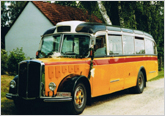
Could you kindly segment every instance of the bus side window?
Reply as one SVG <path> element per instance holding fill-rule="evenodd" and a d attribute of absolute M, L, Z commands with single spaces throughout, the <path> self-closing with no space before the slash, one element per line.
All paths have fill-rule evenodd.
<path fill-rule="evenodd" d="M 157 54 L 157 47 L 155 42 L 153 42 L 154 47 L 153 45 L 154 49 L 154 54 Z"/>
<path fill-rule="evenodd" d="M 136 54 L 145 54 L 144 42 L 144 38 L 136 37 L 135 38 L 135 50 Z"/>
<path fill-rule="evenodd" d="M 145 38 L 145 53 L 148 54 L 154 54 L 154 43 L 150 40 Z"/>
<path fill-rule="evenodd" d="M 109 55 L 122 55 L 122 45 L 121 36 L 119 35 L 110 35 L 108 36 L 109 46 L 109 52 L 110 50 Z"/>
<path fill-rule="evenodd" d="M 95 56 L 101 56 L 106 55 L 106 45 L 105 36 L 98 36 L 96 39 L 96 45 L 94 47 L 94 52 Z"/>
<path fill-rule="evenodd" d="M 123 41 L 123 54 L 126 55 L 135 54 L 135 52 L 134 47 L 135 49 L 134 44 L 134 37 L 132 36 L 123 35 L 123 39 L 122 37 Z"/>

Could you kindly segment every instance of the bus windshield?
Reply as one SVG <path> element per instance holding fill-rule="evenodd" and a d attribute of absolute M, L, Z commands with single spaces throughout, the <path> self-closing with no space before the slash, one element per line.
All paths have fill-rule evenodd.
<path fill-rule="evenodd" d="M 42 43 L 41 50 L 39 51 L 41 51 L 39 56 L 40 58 L 45 57 L 46 57 L 53 54 L 53 52 L 59 52 L 59 48 L 60 44 L 61 35 L 54 35 L 52 36 L 46 36 L 42 39 Z"/>
<path fill-rule="evenodd" d="M 65 35 L 59 34 L 61 35 L 56 35 L 46 36 L 42 39 L 42 43 L 39 56 L 41 58 L 45 57 L 49 57 L 56 56 L 58 53 L 58 56 L 69 57 L 67 56 L 72 57 L 84 57 L 88 55 L 89 46 L 90 36 L 84 35 L 70 35 L 66 34 L 68 35 L 63 34 Z"/>

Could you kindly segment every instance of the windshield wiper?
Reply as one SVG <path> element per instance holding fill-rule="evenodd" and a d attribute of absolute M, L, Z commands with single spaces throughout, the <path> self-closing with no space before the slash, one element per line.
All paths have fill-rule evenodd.
<path fill-rule="evenodd" d="M 68 51 L 62 54 L 67 55 L 75 55 L 77 54 L 71 51 Z"/>
<path fill-rule="evenodd" d="M 48 57 L 48 56 L 53 54 L 53 51 L 50 52 L 46 55 L 44 52 L 40 51 L 40 54 L 44 55 L 42 56 L 46 58 Z"/>
<path fill-rule="evenodd" d="M 73 58 L 71 57 L 78 58 L 79 58 L 79 54 L 77 54 L 71 51 L 68 51 L 64 53 L 62 51 L 61 54 L 62 52 L 62 57 L 66 57 Z"/>
<path fill-rule="evenodd" d="M 85 58 L 87 55 L 90 49 L 88 49 L 84 52 L 82 53 L 84 54 L 77 54 L 71 51 L 68 51 L 64 53 L 62 51 L 62 56 L 65 57 L 70 57 L 81 58 Z"/>

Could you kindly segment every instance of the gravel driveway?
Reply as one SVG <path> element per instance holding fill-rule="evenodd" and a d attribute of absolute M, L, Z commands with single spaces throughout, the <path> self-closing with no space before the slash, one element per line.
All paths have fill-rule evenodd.
<path fill-rule="evenodd" d="M 92 103 L 91 106 L 87 106 L 81 115 L 164 115 L 164 78 L 155 81 L 147 82 L 147 86 L 144 90 L 142 94 L 131 94 L 126 90 L 107 95 L 102 96 L 98 97 L 92 99 Z M 28 112 L 24 112 L 23 114 L 30 115 L 67 115 L 66 109 L 62 106 L 66 105 L 61 103 L 55 105 L 53 102 L 50 107 L 48 104 L 48 106 L 44 105 L 43 107 L 41 106 L 37 106 L 37 108 L 29 107 Z M 16 111 L 14 104 L 12 100 L 9 100 L 2 104 L 4 105 L 1 109 L 3 112 L 0 114 L 16 115 L 21 114 Z M 4 99 L 8 100 L 5 98 L 4 98 Z"/>
<path fill-rule="evenodd" d="M 87 106 L 84 111 L 81 115 L 164 115 L 164 78 L 160 79 L 155 81 L 147 82 L 147 86 L 144 90 L 142 94 L 131 94 L 127 92 L 129 91 L 123 91 L 95 98 L 93 98 L 93 102 L 92 102 L 91 106 Z"/>

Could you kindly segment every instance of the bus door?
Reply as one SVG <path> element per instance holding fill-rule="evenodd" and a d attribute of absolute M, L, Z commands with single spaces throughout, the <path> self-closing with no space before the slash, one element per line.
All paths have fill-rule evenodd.
<path fill-rule="evenodd" d="M 122 36 L 120 35 L 108 35 L 108 50 L 109 54 L 108 52 L 109 58 L 109 72 L 108 70 L 110 78 L 109 83 L 110 89 L 110 93 L 117 91 L 122 90 L 124 85 L 124 76 L 123 76 L 125 72 L 123 72 L 127 69 L 126 68 L 124 63 L 122 63 L 122 59 L 123 61 L 122 57 L 119 55 L 122 55 Z"/>
<path fill-rule="evenodd" d="M 94 97 L 105 94 L 109 93 L 109 71 L 108 67 L 109 69 L 108 62 L 108 57 L 106 57 L 107 55 L 106 37 L 105 33 L 101 35 L 98 35 L 96 38 L 96 43 L 94 47 L 94 53 L 93 68 L 95 73 L 93 79 L 93 84 L 92 97 Z"/>

